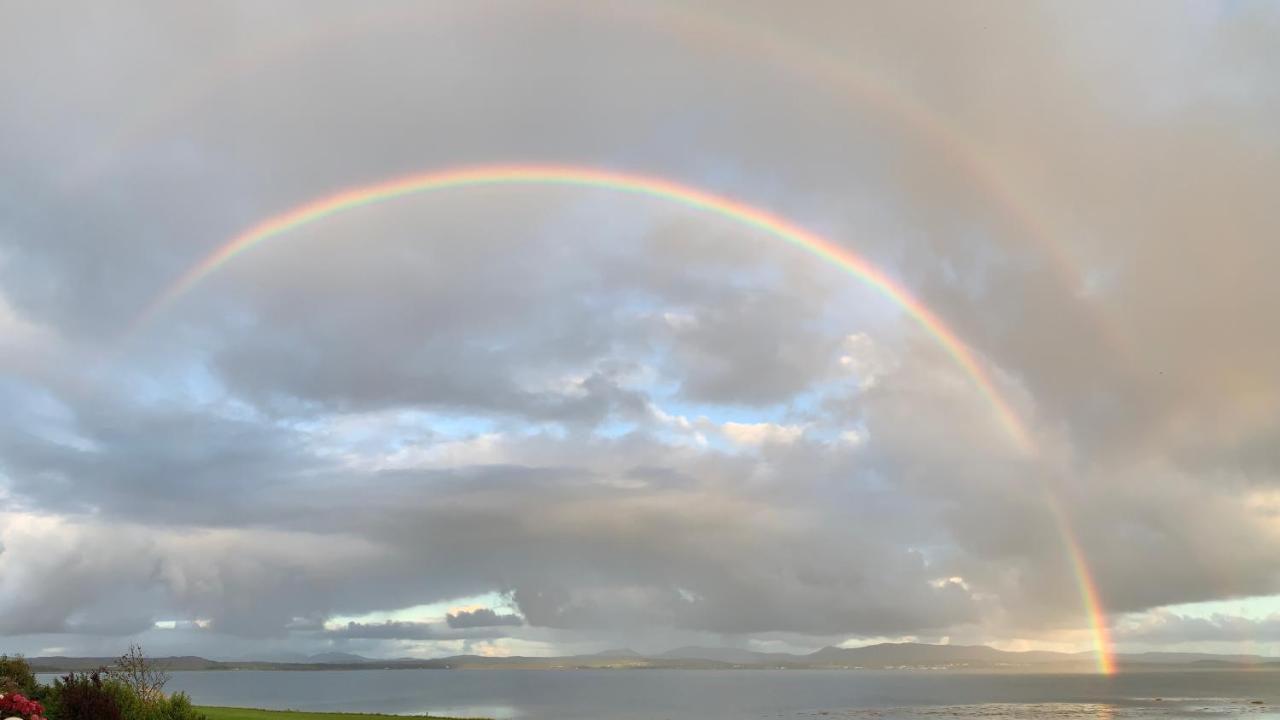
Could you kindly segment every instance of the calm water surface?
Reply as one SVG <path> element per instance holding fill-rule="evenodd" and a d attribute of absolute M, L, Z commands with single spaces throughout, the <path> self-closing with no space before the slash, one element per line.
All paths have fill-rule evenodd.
<path fill-rule="evenodd" d="M 1110 678 L 1085 675 L 1000 675 L 827 671 L 686 671 L 372 670 L 320 672 L 227 671 L 174 673 L 168 689 L 186 691 L 197 704 L 408 714 L 424 713 L 526 720 L 717 720 L 857 718 L 911 719 L 978 718 L 985 720 L 1048 718 L 1096 718 L 1100 719 L 1174 717 L 1280 719 L 1280 672 L 1197 672 L 1133 674 Z"/>

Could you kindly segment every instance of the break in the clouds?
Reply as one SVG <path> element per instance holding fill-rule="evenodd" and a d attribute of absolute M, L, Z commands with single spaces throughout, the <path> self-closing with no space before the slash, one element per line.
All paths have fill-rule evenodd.
<path fill-rule="evenodd" d="M 802 648 L 862 639 L 911 637 L 1087 650 L 1091 635 L 1061 522 L 1070 524 L 1121 647 L 1277 647 L 1274 617 L 1182 614 L 1166 606 L 1280 594 L 1280 323 L 1280 243 L 1276 10 L 1264 3 L 807 5 L 606 3 L 523 3 L 83 5 L 69 24 L 63 7 L 6 4 L 0 33 L 0 361 L 0 646 L 13 652 L 111 655 L 132 638 L 173 653 L 263 657 L 336 648 L 374 655 L 652 650 L 690 644 Z M 989 389 L 884 293 L 758 229 L 656 197 L 536 184 L 450 189 L 349 209 L 244 251 L 153 317 L 148 309 L 187 270 L 254 222 L 346 187 L 463 164 L 538 161 L 659 176 L 756 205 L 832 240 L 907 288 L 973 352 Z M 993 392 L 1031 440 L 1011 438 Z"/>
<path fill-rule="evenodd" d="M 1258 643 L 1267 646 L 1280 640 L 1280 615 L 1272 615 L 1261 618 L 1255 618 L 1217 614 L 1206 617 L 1190 617 L 1166 611 L 1159 611 L 1121 628 L 1122 639 L 1157 644 L 1204 643 L 1235 643 L 1248 644 L 1250 650 Z"/>

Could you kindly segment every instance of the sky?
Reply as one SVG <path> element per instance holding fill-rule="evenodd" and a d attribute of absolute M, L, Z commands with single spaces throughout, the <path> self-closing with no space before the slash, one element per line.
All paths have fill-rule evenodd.
<path fill-rule="evenodd" d="M 1280 14 L 1273 3 L 1063 2 L 418 2 L 0 3 L 0 652 L 114 656 L 135 640 L 152 653 L 275 659 L 337 650 L 379 657 L 574 653 L 708 644 L 786 652 L 899 639 L 1092 652 L 1103 635 L 1120 651 L 1280 652 L 1280 203 Z M 654 178 L 746 204 L 853 255 L 927 311 L 927 321 L 873 283 L 739 218 L 620 188 L 525 182 L 436 189 L 336 212 L 259 242 L 175 293 L 178 280 L 248 228 L 324 197 L 403 176 L 495 164 L 539 164 Z"/>

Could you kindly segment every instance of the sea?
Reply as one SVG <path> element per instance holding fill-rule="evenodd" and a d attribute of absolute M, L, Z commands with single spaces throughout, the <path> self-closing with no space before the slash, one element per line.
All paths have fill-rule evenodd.
<path fill-rule="evenodd" d="M 214 671 L 173 673 L 167 690 L 187 692 L 196 704 L 285 709 L 416 714 L 520 720 L 830 720 L 841 718 L 896 720 L 961 718 L 986 720 L 1166 718 L 1240 718 L 1280 720 L 1280 671 L 1200 671 L 1132 673 L 1114 676 L 1039 674 L 978 674 L 941 671 L 709 670 L 405 670 L 335 671 Z"/>

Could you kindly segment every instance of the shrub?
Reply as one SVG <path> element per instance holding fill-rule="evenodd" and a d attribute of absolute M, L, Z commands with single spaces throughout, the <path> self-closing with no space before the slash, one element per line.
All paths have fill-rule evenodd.
<path fill-rule="evenodd" d="M 169 697 L 167 705 L 162 708 L 162 720 L 207 720 L 206 716 L 196 711 L 192 705 L 188 696 L 184 693 L 175 693 Z"/>
<path fill-rule="evenodd" d="M 126 654 L 120 657 L 108 672 L 108 679 L 103 685 L 113 696 L 122 713 L 124 720 L 204 720 L 204 716 L 193 709 L 187 696 L 180 692 L 168 697 L 163 690 L 170 677 L 166 671 L 146 658 L 140 645 L 131 644 Z"/>
<path fill-rule="evenodd" d="M 113 667 L 108 670 L 109 678 L 125 685 L 138 697 L 146 702 L 161 701 L 165 698 L 163 689 L 170 677 L 165 670 L 146 658 L 139 644 L 130 644 L 127 652 L 116 661 Z"/>
<path fill-rule="evenodd" d="M 59 720 L 125 720 L 115 696 L 108 684 L 103 682 L 98 672 L 86 674 L 71 673 L 56 681 L 50 695 L 50 716 Z"/>
<path fill-rule="evenodd" d="M 35 677 L 25 659 L 20 656 L 10 657 L 6 655 L 0 655 L 0 694 L 20 693 L 28 697 L 34 696 L 39 688 Z"/>
<path fill-rule="evenodd" d="M 18 717 L 22 720 L 208 720 L 193 708 L 188 697 L 183 692 L 167 696 L 162 688 L 168 678 L 166 673 L 150 664 L 137 646 L 131 646 L 129 651 L 113 669 L 90 673 L 71 673 L 55 681 L 52 687 L 39 685 L 23 658 L 0 657 L 0 682 L 15 690 L 0 690 L 0 718 Z M 19 688 L 28 692 L 18 693 Z"/>
<path fill-rule="evenodd" d="M 129 685 L 113 680 L 103 681 L 103 687 L 112 697 L 120 709 L 123 720 L 205 720 L 203 715 L 195 711 L 186 695 L 182 693 L 176 693 L 172 696 L 155 695 L 145 698 L 139 695 Z M 62 717 L 54 720 L 67 720 Z"/>

